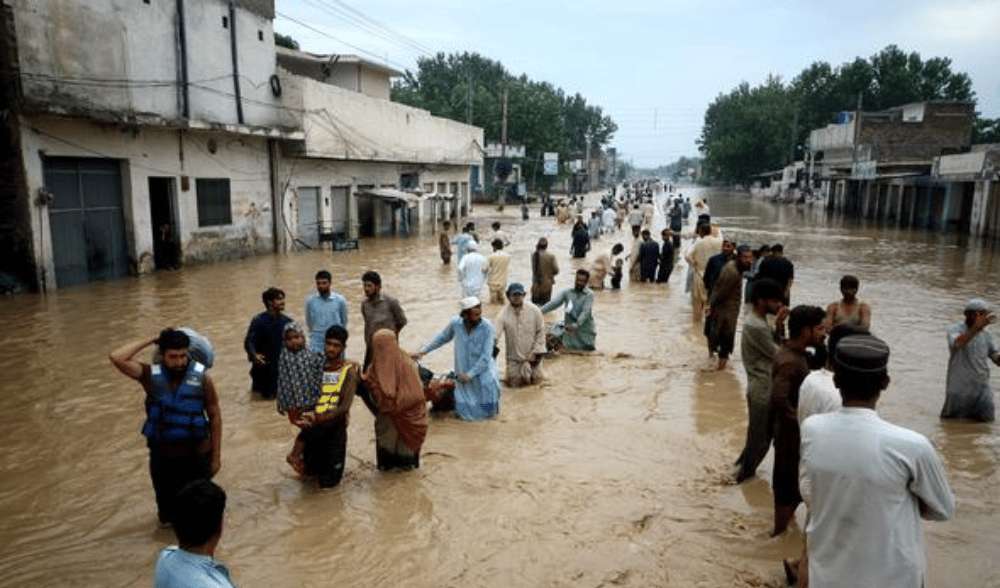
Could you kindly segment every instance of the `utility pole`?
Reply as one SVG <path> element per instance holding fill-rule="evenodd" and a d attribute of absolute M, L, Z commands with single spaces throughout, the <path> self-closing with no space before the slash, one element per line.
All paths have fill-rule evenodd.
<path fill-rule="evenodd" d="M 467 124 L 472 126 L 473 110 L 473 78 L 470 70 L 468 77 L 468 84 L 467 107 Z"/>
<path fill-rule="evenodd" d="M 503 96 L 502 135 L 501 158 L 505 158 L 506 154 L 507 134 L 508 106 L 508 89 L 505 84 Z"/>

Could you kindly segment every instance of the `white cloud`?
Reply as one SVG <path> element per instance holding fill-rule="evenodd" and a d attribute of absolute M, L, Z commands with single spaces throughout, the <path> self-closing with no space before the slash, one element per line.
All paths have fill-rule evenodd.
<path fill-rule="evenodd" d="M 899 31 L 911 36 L 921 37 L 931 44 L 952 45 L 990 43 L 994 53 L 1000 57 L 1000 3 L 996 0 L 968 0 L 955 2 L 937 2 L 916 8 L 914 12 L 908 14 L 906 8 L 900 7 L 900 25 Z"/>

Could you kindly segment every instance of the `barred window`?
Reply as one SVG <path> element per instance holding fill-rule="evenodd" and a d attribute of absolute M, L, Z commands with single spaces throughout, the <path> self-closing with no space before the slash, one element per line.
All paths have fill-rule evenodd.
<path fill-rule="evenodd" d="M 230 182 L 228 178 L 222 179 L 197 179 L 196 184 L 198 219 L 199 227 L 226 225 L 232 224 L 232 218 L 230 196 Z"/>

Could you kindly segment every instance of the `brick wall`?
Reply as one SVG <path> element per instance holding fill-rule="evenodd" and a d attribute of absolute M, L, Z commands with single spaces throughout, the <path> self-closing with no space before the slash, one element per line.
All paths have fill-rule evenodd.
<path fill-rule="evenodd" d="M 904 122 L 901 108 L 879 113 L 864 114 L 859 140 L 860 146 L 871 146 L 871 157 L 881 162 L 907 161 L 920 160 L 927 161 L 936 156 L 964 152 L 970 145 L 974 105 L 968 102 L 926 102 L 922 121 L 916 122 Z"/>

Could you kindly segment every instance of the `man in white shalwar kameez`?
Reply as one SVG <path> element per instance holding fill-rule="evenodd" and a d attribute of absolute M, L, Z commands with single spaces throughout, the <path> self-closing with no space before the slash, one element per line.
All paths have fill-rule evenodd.
<path fill-rule="evenodd" d="M 484 271 L 486 264 L 486 258 L 478 252 L 478 245 L 474 242 L 470 242 L 465 255 L 461 259 L 458 263 L 457 270 L 463 298 L 470 297 L 479 297 L 482 289 L 486 281 L 486 272 Z"/>

